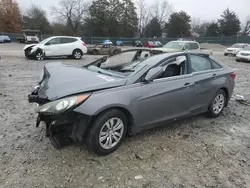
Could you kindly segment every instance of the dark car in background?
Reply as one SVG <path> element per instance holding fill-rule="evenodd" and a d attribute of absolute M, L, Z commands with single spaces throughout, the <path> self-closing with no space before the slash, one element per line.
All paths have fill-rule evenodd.
<path fill-rule="evenodd" d="M 8 37 L 10 36 L 2 35 L 0 37 L 0 43 L 11 43 L 11 39 Z"/>
<path fill-rule="evenodd" d="M 140 40 L 136 40 L 132 42 L 132 46 L 135 47 L 143 47 L 143 45 L 141 41 Z"/>

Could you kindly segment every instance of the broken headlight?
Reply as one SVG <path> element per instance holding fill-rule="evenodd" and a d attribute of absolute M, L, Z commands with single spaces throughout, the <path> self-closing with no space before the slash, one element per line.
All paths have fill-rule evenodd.
<path fill-rule="evenodd" d="M 57 114 L 62 113 L 69 109 L 78 105 L 87 99 L 90 95 L 91 94 L 84 94 L 82 95 L 74 96 L 61 99 L 51 102 L 48 103 L 38 107 L 36 111 L 37 113 L 52 114 Z"/>

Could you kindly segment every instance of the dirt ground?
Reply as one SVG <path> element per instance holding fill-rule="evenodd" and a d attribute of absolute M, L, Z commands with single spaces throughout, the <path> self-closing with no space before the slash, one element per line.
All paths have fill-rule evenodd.
<path fill-rule="evenodd" d="M 125 141 L 117 151 L 105 157 L 98 157 L 78 145 L 69 146 L 60 150 L 54 149 L 44 134 L 44 126 L 35 129 L 36 114 L 34 113 L 36 106 L 28 103 L 27 96 L 38 79 L 45 63 L 58 61 L 69 62 L 76 65 L 88 63 L 96 57 L 87 55 L 80 61 L 63 59 L 47 60 L 40 62 L 25 59 L 21 51 L 21 46 L 11 46 L 14 44 L 8 44 L 8 50 L 14 50 L 13 55 L 7 50 L 5 45 L 0 47 L 0 92 L 0 188 L 21 188 L 45 187 L 52 188 L 63 187 L 76 188 L 81 187 L 85 188 L 92 187 L 102 188 L 106 187 L 153 188 L 201 188 L 205 187 L 216 188 L 241 188 L 250 187 L 250 107 L 239 104 L 232 99 L 222 115 L 215 119 L 209 119 L 202 115 L 183 120 L 170 125 L 144 132 L 131 138 L 126 138 Z M 216 51 L 215 56 L 230 66 L 236 69 L 237 75 L 235 92 L 250 99 L 250 64 L 244 63 L 236 63 L 233 57 L 224 57 L 222 51 Z"/>

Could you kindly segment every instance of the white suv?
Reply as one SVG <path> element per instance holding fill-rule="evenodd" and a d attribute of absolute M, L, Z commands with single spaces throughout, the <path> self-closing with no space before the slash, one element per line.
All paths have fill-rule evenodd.
<path fill-rule="evenodd" d="M 34 58 L 37 60 L 42 60 L 46 57 L 66 56 L 75 58 L 76 59 L 81 59 L 82 55 L 87 53 L 87 51 L 86 44 L 82 41 L 80 37 L 59 36 L 53 36 L 55 37 L 50 37 L 44 40 L 37 44 L 33 44 L 27 45 L 23 48 L 26 57 L 30 58 Z"/>

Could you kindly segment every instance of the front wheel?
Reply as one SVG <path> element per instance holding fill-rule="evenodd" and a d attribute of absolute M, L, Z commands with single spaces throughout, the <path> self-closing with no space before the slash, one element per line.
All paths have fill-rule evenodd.
<path fill-rule="evenodd" d="M 86 142 L 87 147 L 98 155 L 107 155 L 113 152 L 119 147 L 125 136 L 127 131 L 127 119 L 123 112 L 119 111 L 120 110 L 113 109 L 100 114 L 94 122 L 90 131 L 87 133 Z"/>
<path fill-rule="evenodd" d="M 40 61 L 44 59 L 44 54 L 42 50 L 38 50 L 35 55 L 36 60 Z"/>
<path fill-rule="evenodd" d="M 82 58 L 82 54 L 83 55 L 81 50 L 74 50 L 73 53 L 73 57 L 78 60 Z"/>
<path fill-rule="evenodd" d="M 221 88 L 215 95 L 212 101 L 209 106 L 207 115 L 210 117 L 216 117 L 220 115 L 220 114 L 223 110 L 226 104 L 226 95 L 225 93 Z"/>

